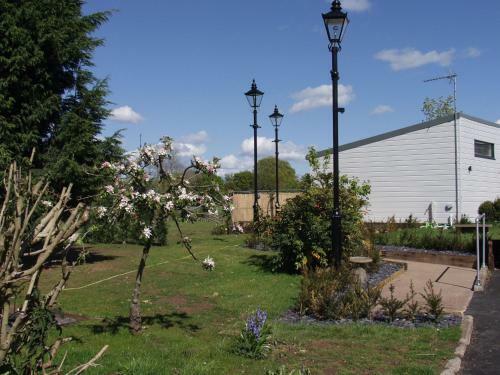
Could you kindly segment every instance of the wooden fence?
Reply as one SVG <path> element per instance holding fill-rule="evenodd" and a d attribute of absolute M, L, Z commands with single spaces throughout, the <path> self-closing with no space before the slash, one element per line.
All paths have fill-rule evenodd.
<path fill-rule="evenodd" d="M 233 195 L 233 203 L 234 209 L 232 213 L 232 221 L 235 223 L 245 223 L 252 222 L 253 218 L 253 211 L 254 197 L 253 192 L 235 192 Z M 261 191 L 259 193 L 260 198 L 258 203 L 263 214 L 267 216 L 272 216 L 275 212 L 275 192 Z M 280 192 L 279 197 L 279 202 L 282 207 L 288 200 L 295 197 L 301 192 Z"/>

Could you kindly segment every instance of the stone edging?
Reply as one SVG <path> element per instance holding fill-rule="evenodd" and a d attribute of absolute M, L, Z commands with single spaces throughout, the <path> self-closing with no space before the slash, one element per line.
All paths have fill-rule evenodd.
<path fill-rule="evenodd" d="M 473 328 L 473 318 L 470 314 L 463 317 L 461 328 L 461 337 L 459 341 L 459 345 L 455 348 L 455 357 L 447 362 L 445 366 L 445 370 L 440 375 L 453 375 L 457 374 L 460 370 L 462 364 L 462 360 L 468 347 L 469 343 L 470 345 Z"/>
<path fill-rule="evenodd" d="M 403 273 L 407 271 L 408 267 L 408 263 L 401 261 L 385 260 L 384 258 L 384 262 L 388 263 L 399 264 L 397 265 L 402 265 L 402 268 L 391 275 L 382 281 L 376 286 L 378 286 L 382 288 L 389 284 L 393 281 Z"/>

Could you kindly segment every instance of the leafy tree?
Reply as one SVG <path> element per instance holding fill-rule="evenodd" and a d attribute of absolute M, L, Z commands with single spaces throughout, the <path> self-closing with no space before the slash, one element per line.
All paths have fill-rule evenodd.
<path fill-rule="evenodd" d="M 259 190 L 275 190 L 275 157 L 267 157 L 258 161 L 258 186 Z M 253 172 L 249 171 L 244 171 L 226 177 L 226 189 L 233 191 L 249 191 L 253 190 Z M 288 161 L 279 160 L 279 178 L 280 190 L 298 189 L 299 185 L 295 170 Z"/>
<path fill-rule="evenodd" d="M 249 171 L 242 171 L 232 175 L 226 176 L 225 182 L 227 190 L 234 191 L 248 191 L 253 190 L 253 173 Z"/>
<path fill-rule="evenodd" d="M 258 161 L 258 182 L 259 190 L 275 190 L 276 172 L 276 166 L 275 157 L 267 157 Z M 279 178 L 279 184 L 280 190 L 284 190 L 297 189 L 299 184 L 297 179 L 296 172 L 288 161 L 279 160 L 278 164 Z"/>
<path fill-rule="evenodd" d="M 83 0 L 0 0 L 0 88 L 0 170 L 4 170 L 10 161 L 26 162 L 34 147 L 39 151 L 34 167 L 40 169 L 51 178 L 53 187 L 57 190 L 72 182 L 80 182 L 74 187 L 73 196 L 77 198 L 94 194 L 101 180 L 88 171 L 104 161 L 120 157 L 122 152 L 117 142 L 119 138 L 113 137 L 103 140 L 99 138 L 103 125 L 103 120 L 110 114 L 106 108 L 107 82 L 96 78 L 90 69 L 93 65 L 92 60 L 94 49 L 104 41 L 91 35 L 109 18 L 109 12 L 101 12 L 88 15 L 82 15 Z"/>
<path fill-rule="evenodd" d="M 426 117 L 426 121 L 430 121 L 439 118 L 454 114 L 454 100 L 453 96 L 449 96 L 445 98 L 441 97 L 435 99 L 427 97 L 424 101 L 422 111 Z"/>

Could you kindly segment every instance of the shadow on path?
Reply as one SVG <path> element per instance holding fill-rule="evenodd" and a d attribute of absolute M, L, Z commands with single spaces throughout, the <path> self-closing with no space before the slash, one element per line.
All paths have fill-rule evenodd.
<path fill-rule="evenodd" d="M 469 308 L 465 314 L 474 316 L 474 329 L 471 343 L 464 358 L 461 374 L 473 375 L 490 374 L 500 374 L 500 347 L 499 343 L 500 331 L 500 271 L 495 271 L 485 291 L 481 293 L 475 293 Z"/>

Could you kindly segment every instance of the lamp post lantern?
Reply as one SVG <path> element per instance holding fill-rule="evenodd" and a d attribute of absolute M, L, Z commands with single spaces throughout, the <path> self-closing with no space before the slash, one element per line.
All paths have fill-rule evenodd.
<path fill-rule="evenodd" d="M 278 130 L 282 122 L 284 115 L 280 113 L 276 105 L 274 111 L 269 117 L 271 122 L 275 129 L 275 140 L 273 141 L 275 144 L 275 179 L 276 177 L 275 186 L 276 191 L 275 206 L 275 213 L 277 214 L 280 209 L 279 198 L 279 142 L 281 142 L 278 136 Z"/>
<path fill-rule="evenodd" d="M 251 88 L 245 95 L 250 105 L 253 110 L 253 119 L 254 121 L 252 127 L 254 131 L 254 194 L 253 217 L 253 222 L 256 223 L 258 219 L 259 215 L 259 205 L 258 201 L 259 197 L 258 192 L 257 163 L 257 131 L 260 127 L 257 122 L 257 118 L 258 108 L 260 107 L 264 93 L 258 89 L 255 80 L 253 80 Z"/>
<path fill-rule="evenodd" d="M 347 13 L 342 11 L 340 0 L 334 0 L 332 4 L 330 12 L 326 13 L 322 15 L 329 42 L 329 47 L 332 57 L 332 68 L 331 72 L 333 105 L 332 104 L 333 116 L 333 173 L 334 177 L 333 186 L 333 196 L 332 229 L 332 254 L 336 267 L 341 266 L 342 256 L 342 219 L 340 207 L 339 168 L 339 131 L 338 127 L 339 119 L 339 113 L 344 113 L 344 108 L 339 108 L 338 97 L 338 84 L 340 76 L 338 70 L 338 54 L 341 49 L 341 44 L 349 21 Z"/>

